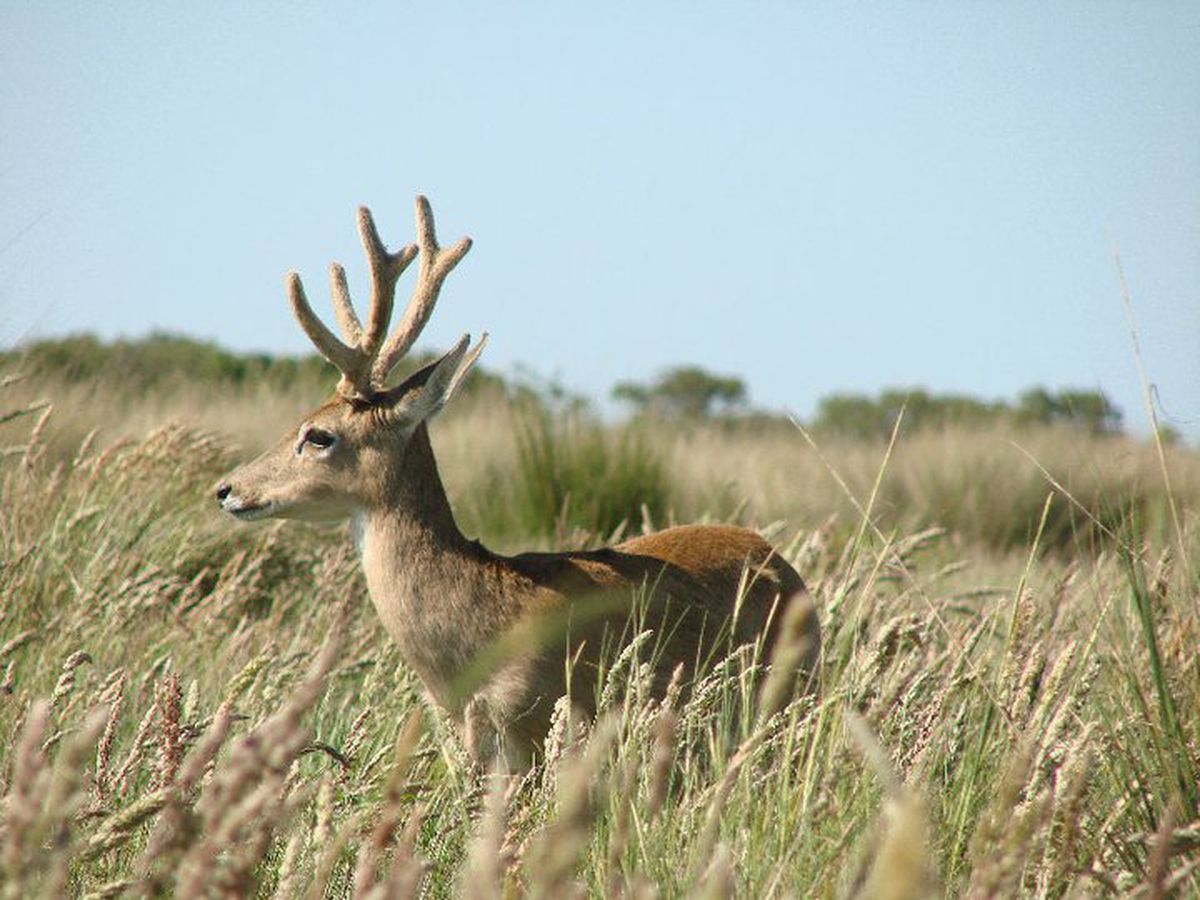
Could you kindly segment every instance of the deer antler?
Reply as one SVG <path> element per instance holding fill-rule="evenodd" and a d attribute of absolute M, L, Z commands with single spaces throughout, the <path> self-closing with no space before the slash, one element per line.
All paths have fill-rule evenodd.
<path fill-rule="evenodd" d="M 414 343 L 431 315 L 444 280 L 471 247 L 471 239 L 464 238 L 450 248 L 441 248 L 437 243 L 431 206 L 425 196 L 416 197 L 417 242 L 391 254 L 382 243 L 369 210 L 361 206 L 358 212 L 358 231 L 367 256 L 371 279 L 370 307 L 365 330 L 352 305 L 344 269 L 338 263 L 331 264 L 330 279 L 335 313 L 344 341 L 338 338 L 314 313 L 306 297 L 299 275 L 292 271 L 287 277 L 287 290 L 294 315 L 321 355 L 343 374 L 336 390 L 347 399 L 370 400 L 385 384 L 392 369 Z M 393 312 L 395 288 L 400 276 L 419 254 L 421 259 L 417 281 L 400 324 L 385 343 L 384 337 Z"/>

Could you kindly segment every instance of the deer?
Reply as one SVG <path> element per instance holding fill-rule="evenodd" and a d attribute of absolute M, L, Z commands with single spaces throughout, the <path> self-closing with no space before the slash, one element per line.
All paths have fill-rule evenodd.
<path fill-rule="evenodd" d="M 357 225 L 369 268 L 370 297 L 365 326 L 354 310 L 343 266 L 332 263 L 329 280 L 340 339 L 314 313 L 297 272 L 286 274 L 286 289 L 293 315 L 319 353 L 341 373 L 332 396 L 286 432 L 276 445 L 227 474 L 214 488 L 220 510 L 242 521 L 272 518 L 353 522 L 367 588 L 382 625 L 434 704 L 448 715 L 473 761 L 521 772 L 539 759 L 559 698 L 592 715 L 605 654 L 649 630 L 653 636 L 651 687 L 660 697 L 682 673 L 694 679 L 722 649 L 755 643 L 787 681 L 787 696 L 815 691 L 821 633 L 812 601 L 797 571 L 757 531 L 726 524 L 681 524 L 598 549 L 500 555 L 460 532 L 438 470 L 429 435 L 429 423 L 450 401 L 485 348 L 487 333 L 474 345 L 467 333 L 447 352 L 394 385 L 388 379 L 429 321 L 445 280 L 473 245 L 468 237 L 446 248 L 438 244 L 430 203 L 416 197 L 416 242 L 393 252 L 382 243 L 370 210 L 360 206 Z M 399 278 L 419 258 L 412 295 L 397 327 L 388 335 Z"/>

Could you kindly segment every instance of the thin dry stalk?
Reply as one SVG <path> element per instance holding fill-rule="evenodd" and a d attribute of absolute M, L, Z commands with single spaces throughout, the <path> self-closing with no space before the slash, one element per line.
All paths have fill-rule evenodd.
<path fill-rule="evenodd" d="M 1048 885 L 1069 880 L 1071 874 L 1083 868 L 1076 859 L 1076 850 L 1085 829 L 1085 803 L 1091 783 L 1092 751 L 1090 743 L 1095 726 L 1090 722 L 1071 744 L 1064 754 L 1062 763 L 1056 774 L 1054 806 L 1046 852 L 1053 857 L 1050 863 L 1041 866 Z"/>
<path fill-rule="evenodd" d="M 701 801 L 708 800 L 702 828 L 693 848 L 691 867 L 693 883 L 699 883 L 712 857 L 719 838 L 721 821 L 731 794 L 745 765 L 764 743 L 769 736 L 771 722 L 763 722 L 743 741 L 730 759 L 720 781 L 701 796 Z"/>
<path fill-rule="evenodd" d="M 109 711 L 105 727 L 97 746 L 95 769 L 95 790 L 97 801 L 102 803 L 105 799 L 108 791 L 108 782 L 111 769 L 111 756 L 124 699 L 127 677 L 126 673 L 122 668 L 116 678 L 101 695 L 99 703 Z"/>
<path fill-rule="evenodd" d="M 357 758 L 368 734 L 368 727 L 373 711 L 369 704 L 355 718 L 347 732 L 347 736 L 342 745 L 342 752 L 347 759 L 353 763 L 357 762 Z"/>
<path fill-rule="evenodd" d="M 424 879 L 430 868 L 430 864 L 416 852 L 416 843 L 425 812 L 419 804 L 412 812 L 398 841 L 390 870 L 386 879 L 373 887 L 365 900 L 413 900 L 420 895 Z"/>
<path fill-rule="evenodd" d="M 159 683 L 156 693 L 157 716 L 160 726 L 158 785 L 164 786 L 172 782 L 179 767 L 182 751 L 182 746 L 180 730 L 181 704 L 182 695 L 177 675 L 172 671 Z"/>
<path fill-rule="evenodd" d="M 290 900 L 300 894 L 299 886 L 302 875 L 302 864 L 300 855 L 305 841 L 305 833 L 296 830 L 288 839 L 279 868 L 277 884 L 274 896 L 280 900 Z"/>
<path fill-rule="evenodd" d="M 54 406 L 48 402 L 43 401 L 42 410 L 30 434 L 22 459 L 22 469 L 29 470 L 36 466 L 44 457 L 46 445 L 45 440 L 46 429 Z"/>
<path fill-rule="evenodd" d="M 1032 798 L 1026 796 L 1031 775 L 1036 771 L 1037 742 L 1023 742 L 1010 754 L 1008 768 L 991 803 L 972 837 L 969 854 L 973 865 L 965 896 L 976 898 L 1008 897 L 1018 891 L 1021 874 L 1030 851 L 1031 839 L 1050 812 L 1050 797 L 1044 793 Z"/>
<path fill-rule="evenodd" d="M 145 744 L 158 711 L 157 705 L 151 705 L 147 710 L 138 726 L 129 751 L 123 764 L 117 775 L 113 790 L 118 796 L 122 796 L 127 792 L 132 774 L 143 756 Z"/>
<path fill-rule="evenodd" d="M 498 764 L 486 778 L 488 786 L 484 810 L 468 847 L 467 861 L 462 874 L 460 888 L 462 896 L 468 900 L 500 900 L 504 895 L 504 879 L 513 854 L 504 852 L 510 795 L 519 784 Z"/>
<path fill-rule="evenodd" d="M 65 744 L 55 763 L 53 775 L 41 812 L 38 830 L 54 849 L 49 858 L 49 870 L 44 877 L 41 889 L 43 897 L 65 897 L 73 848 L 72 824 L 85 796 L 86 789 L 84 782 L 85 763 L 104 726 L 108 711 L 97 708 L 92 710 L 81 727 Z"/>
<path fill-rule="evenodd" d="M 719 843 L 715 848 L 698 885 L 688 896 L 694 900 L 729 900 L 736 896 L 736 873 L 732 853 L 726 843 Z"/>
<path fill-rule="evenodd" d="M 10 639 L 0 646 L 0 661 L 5 659 L 30 642 L 37 635 L 37 631 L 33 629 L 27 629 Z"/>
<path fill-rule="evenodd" d="M 314 875 L 305 894 L 306 900 L 320 900 L 326 895 L 330 880 L 338 861 L 350 843 L 351 837 L 360 833 L 359 816 L 352 814 L 347 819 L 332 835 L 326 842 L 315 845 L 321 848 L 315 867 Z"/>
<path fill-rule="evenodd" d="M 886 798 L 883 809 L 880 833 L 873 842 L 874 851 L 869 861 L 870 872 L 862 886 L 862 895 L 880 900 L 923 900 L 939 896 L 932 873 L 933 869 L 928 843 L 928 821 L 923 802 L 912 791 L 901 784 L 885 751 L 864 719 L 852 711 L 846 711 L 846 721 L 848 730 L 884 785 Z"/>
<path fill-rule="evenodd" d="M 1173 807 L 1168 809 L 1162 818 L 1152 843 L 1144 886 L 1146 900 L 1160 900 L 1167 895 L 1166 887 L 1172 840 L 1176 817 Z"/>
<path fill-rule="evenodd" d="M 667 796 L 675 760 L 679 718 L 674 709 L 664 706 L 655 719 L 653 743 L 651 753 L 646 810 L 649 820 L 653 821 L 661 812 Z"/>
<path fill-rule="evenodd" d="M 42 747 L 50 719 L 50 706 L 46 701 L 37 700 L 30 706 L 17 739 L 13 760 L 12 775 L 3 810 L 3 841 L 0 858 L 3 869 L 6 897 L 17 898 L 25 895 L 26 885 L 40 842 L 36 827 L 49 787 L 50 773 Z"/>
<path fill-rule="evenodd" d="M 758 713 L 759 723 L 766 722 L 788 703 L 795 690 L 798 677 L 816 679 L 817 672 L 805 671 L 805 662 L 811 659 L 816 649 L 813 636 L 817 633 L 816 624 L 817 615 L 815 606 L 808 596 L 794 598 L 789 604 L 780 623 L 780 632 L 771 654 L 770 669 L 760 693 Z"/>
<path fill-rule="evenodd" d="M 627 759 L 621 770 L 619 781 L 616 787 L 615 801 L 616 805 L 615 817 L 609 842 L 607 858 L 607 891 L 609 896 L 616 897 L 625 893 L 625 878 L 622 869 L 622 863 L 629 841 L 634 811 L 633 802 L 636 790 L 637 779 L 638 755 L 626 746 Z"/>
<path fill-rule="evenodd" d="M 598 722 L 584 750 L 563 759 L 557 779 L 557 816 L 535 837 L 525 858 L 525 867 L 531 897 L 557 898 L 574 891 L 571 880 L 590 838 L 590 830 L 595 811 L 593 784 L 606 763 L 617 732 L 617 721 L 606 716 Z"/>
<path fill-rule="evenodd" d="M 170 789 L 161 788 L 142 797 L 120 810 L 104 821 L 88 840 L 78 856 L 79 860 L 85 862 L 93 860 L 118 847 L 130 839 L 146 821 L 161 811 L 170 799 Z"/>
<path fill-rule="evenodd" d="M 191 793 L 211 765 L 229 733 L 232 717 L 228 705 L 220 708 L 202 739 L 172 775 L 172 781 L 163 784 L 159 791 L 164 800 L 160 816 L 149 838 L 138 866 L 144 874 L 143 885 L 150 891 L 161 889 L 179 863 L 180 859 L 198 835 L 200 828 Z"/>
<path fill-rule="evenodd" d="M 389 776 L 384 795 L 384 808 L 370 838 L 360 850 L 354 878 L 354 894 L 356 898 L 365 898 L 377 884 L 376 869 L 379 856 L 391 842 L 396 829 L 404 815 L 404 789 L 406 776 L 411 765 L 413 754 L 422 733 L 422 711 L 420 706 L 412 708 L 400 732 L 395 749 L 395 763 Z"/>
<path fill-rule="evenodd" d="M 72 653 L 64 663 L 61 674 L 50 697 L 50 706 L 55 707 L 74 690 L 77 670 L 84 664 L 92 662 L 92 657 L 85 651 L 79 650 Z"/>
<path fill-rule="evenodd" d="M 314 845 L 318 847 L 327 846 L 334 836 L 335 794 L 335 788 L 334 781 L 327 775 L 321 778 L 317 792 L 315 804 L 315 820 L 312 835 Z"/>

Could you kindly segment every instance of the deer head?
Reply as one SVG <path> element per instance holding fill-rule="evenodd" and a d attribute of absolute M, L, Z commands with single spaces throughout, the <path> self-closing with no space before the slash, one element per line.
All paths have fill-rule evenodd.
<path fill-rule="evenodd" d="M 351 302 L 344 268 L 332 263 L 330 277 L 335 314 L 343 337 L 339 339 L 312 311 L 297 273 L 287 274 L 286 286 L 293 313 L 322 356 L 342 373 L 333 397 L 288 431 L 276 446 L 229 474 L 215 489 L 221 509 L 241 519 L 272 517 L 321 519 L 340 518 L 385 502 L 406 482 L 404 464 L 415 435 L 425 436 L 422 426 L 447 403 L 483 349 L 487 334 L 472 348 L 467 334 L 448 353 L 391 388 L 387 384 L 390 373 L 413 345 L 431 315 L 444 280 L 472 246 L 468 237 L 448 248 L 438 246 L 431 208 L 424 196 L 416 199 L 417 243 L 390 253 L 381 241 L 370 212 L 364 207 L 358 211 L 358 228 L 368 261 L 371 284 L 370 306 L 365 329 Z M 418 256 L 420 260 L 416 284 L 399 326 L 387 337 L 398 279 Z"/>

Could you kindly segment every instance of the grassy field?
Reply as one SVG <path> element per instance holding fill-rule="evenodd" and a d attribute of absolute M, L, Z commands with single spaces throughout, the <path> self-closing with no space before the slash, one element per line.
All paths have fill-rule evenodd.
<path fill-rule="evenodd" d="M 761 720 L 744 711 L 753 660 L 735 653 L 683 702 L 649 700 L 637 652 L 613 660 L 597 722 L 580 722 L 565 709 L 548 744 L 546 764 L 517 784 L 473 769 L 447 722 L 422 704 L 420 687 L 376 622 L 346 530 L 281 524 L 244 527 L 219 516 L 209 488 L 230 465 L 269 443 L 317 398 L 281 388 L 214 393 L 187 386 L 135 396 L 88 385 L 11 383 L 0 394 L 0 412 L 30 410 L 0 426 L 0 794 L 0 896 L 437 896 L 1056 897 L 1200 895 L 1200 456 L 1191 451 L 1063 432 L 901 432 L 894 446 L 810 442 L 800 429 L 601 424 L 579 415 L 537 412 L 482 398 L 449 412 L 432 436 L 462 527 L 497 549 L 579 546 L 679 520 L 735 521 L 763 529 L 811 585 L 824 630 L 823 692 Z"/>

